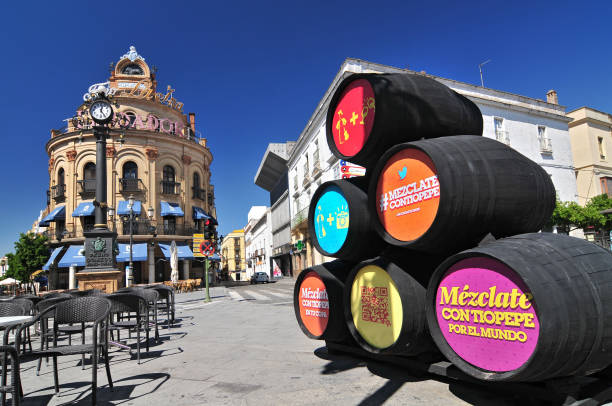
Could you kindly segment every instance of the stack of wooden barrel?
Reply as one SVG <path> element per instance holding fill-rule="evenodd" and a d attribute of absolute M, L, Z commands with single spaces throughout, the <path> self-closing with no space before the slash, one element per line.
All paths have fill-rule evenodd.
<path fill-rule="evenodd" d="M 305 270 L 296 278 L 294 305 L 299 326 L 311 338 L 357 346 L 371 353 L 413 356 L 438 351 L 467 374 L 488 381 L 539 381 L 558 376 L 586 375 L 612 365 L 612 317 L 612 269 L 612 254 L 586 241 L 562 235 L 539 232 L 551 216 L 555 203 L 555 191 L 549 175 L 538 165 L 504 144 L 482 136 L 482 115 L 474 103 L 435 80 L 419 74 L 355 74 L 344 79 L 331 99 L 327 117 L 327 138 L 330 149 L 340 159 L 366 167 L 366 176 L 323 183 L 312 196 L 308 219 L 310 239 L 320 253 L 338 259 Z"/>

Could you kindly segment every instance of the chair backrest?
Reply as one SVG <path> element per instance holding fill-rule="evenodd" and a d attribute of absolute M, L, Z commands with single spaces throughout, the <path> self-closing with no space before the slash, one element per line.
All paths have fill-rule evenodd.
<path fill-rule="evenodd" d="M 62 301 L 56 304 L 55 316 L 54 319 L 57 324 L 91 322 L 96 322 L 101 321 L 109 315 L 111 304 L 109 300 L 103 297 L 87 296 L 89 297 L 80 297 Z"/>
<path fill-rule="evenodd" d="M 50 307 L 60 302 L 71 299 L 71 295 L 64 295 L 56 297 L 53 298 L 45 299 L 36 304 L 36 308 L 39 314 L 43 312 Z M 52 318 L 52 315 L 47 316 Z"/>
<path fill-rule="evenodd" d="M 23 297 L 24 296 L 17 296 L 13 301 L 13 303 L 17 303 L 23 306 L 26 312 L 26 314 L 31 314 L 34 307 L 34 303 L 31 299 Z"/>
<path fill-rule="evenodd" d="M 133 293 L 114 293 L 105 297 L 111 302 L 111 313 L 125 313 L 123 312 L 135 313 L 141 315 L 146 313 L 147 306 L 147 302 L 143 297 Z"/>
<path fill-rule="evenodd" d="M 16 299 L 28 299 L 32 301 L 34 305 L 43 300 L 44 299 L 40 296 L 35 295 L 31 294 L 27 294 L 25 295 L 17 296 Z"/>
<path fill-rule="evenodd" d="M 69 294 L 74 297 L 80 297 L 95 296 L 99 296 L 105 293 L 98 289 L 88 289 L 90 290 L 86 290 L 80 291 L 81 290 L 74 291 L 70 291 Z"/>
<path fill-rule="evenodd" d="M 16 316 L 27 315 L 28 313 L 26 309 L 22 303 L 12 301 L 10 302 L 0 302 L 0 316 Z"/>
<path fill-rule="evenodd" d="M 167 299 L 172 296 L 174 289 L 170 287 L 163 285 L 152 285 L 154 286 L 147 287 L 146 290 L 153 290 L 159 293 L 159 300 L 166 299 Z"/>
<path fill-rule="evenodd" d="M 43 296 L 43 300 L 52 299 L 52 298 L 61 297 L 66 297 L 71 298 L 71 295 L 67 293 L 61 292 L 51 292 L 53 293 L 49 293 Z"/>

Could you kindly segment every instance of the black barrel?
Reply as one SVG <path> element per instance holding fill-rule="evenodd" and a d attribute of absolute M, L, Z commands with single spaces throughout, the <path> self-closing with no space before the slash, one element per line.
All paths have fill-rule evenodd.
<path fill-rule="evenodd" d="M 412 74 L 367 74 L 352 74 L 341 82 L 331 99 L 327 115 L 326 130 L 328 144 L 333 154 L 339 158 L 368 167 L 374 165 L 382 153 L 395 144 L 422 139 L 461 134 L 482 135 L 483 124 L 481 112 L 473 102 L 437 81 L 424 75 Z"/>
<path fill-rule="evenodd" d="M 387 243 L 432 253 L 451 253 L 475 246 L 488 232 L 497 238 L 523 233 L 539 231 L 550 218 L 555 206 L 555 189 L 550 177 L 542 167 L 506 145 L 488 138 L 477 136 L 462 135 L 400 144 L 388 150 L 371 173 L 371 180 L 368 194 L 370 211 L 374 214 L 374 227 Z"/>
<path fill-rule="evenodd" d="M 336 260 L 302 270 L 296 280 L 294 290 L 294 309 L 298 323 L 303 332 L 310 338 L 336 342 L 352 342 L 344 319 L 343 308 L 343 293 L 345 280 L 355 263 Z"/>
<path fill-rule="evenodd" d="M 435 347 L 432 341 L 428 330 L 425 313 L 426 286 L 419 275 L 416 279 L 411 275 L 411 271 L 420 275 L 431 274 L 440 261 L 433 258 L 427 258 L 422 255 L 406 252 L 403 261 L 410 265 L 401 267 L 396 263 L 382 256 L 362 262 L 354 267 L 347 279 L 344 296 L 344 303 L 346 322 L 353 337 L 361 347 L 372 353 L 381 354 L 398 354 L 411 356 L 434 351 Z"/>
<path fill-rule="evenodd" d="M 581 239 L 550 233 L 531 233 L 499 240 L 454 255 L 439 266 L 432 277 L 427 294 L 427 317 L 432 336 L 442 353 L 461 370 L 476 378 L 489 381 L 538 381 L 560 376 L 587 375 L 612 365 L 612 254 L 607 250 Z"/>
<path fill-rule="evenodd" d="M 371 258 L 379 254 L 381 249 L 386 245 L 373 228 L 371 215 L 368 206 L 367 190 L 369 181 L 364 176 L 347 179 L 337 180 L 326 182 L 319 186 L 313 195 L 309 209 L 308 224 L 311 241 L 318 251 L 324 255 L 357 262 L 366 258 Z"/>

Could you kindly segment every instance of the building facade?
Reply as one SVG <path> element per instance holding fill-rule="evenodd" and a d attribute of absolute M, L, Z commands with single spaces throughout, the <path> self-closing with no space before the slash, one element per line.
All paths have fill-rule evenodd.
<path fill-rule="evenodd" d="M 246 262 L 245 239 L 245 234 L 244 229 L 237 229 L 239 230 L 234 230 L 223 238 L 221 246 L 221 267 L 222 279 L 230 279 L 236 281 L 247 280 L 246 273 Z"/>
<path fill-rule="evenodd" d="M 134 266 L 134 283 L 148 283 L 170 280 L 169 246 L 173 240 L 179 245 L 180 279 L 203 276 L 202 262 L 194 262 L 191 247 L 193 234 L 202 232 L 205 219 L 212 219 L 216 223 L 214 188 L 210 183 L 212 154 L 196 127 L 195 113 L 183 114 L 183 103 L 175 99 L 174 90 L 169 86 L 159 93 L 156 75 L 133 46 L 113 67 L 108 82 L 91 85 L 88 93 L 104 86 L 112 96 L 114 114 L 106 149 L 108 220 L 108 228 L 117 232 L 121 252 L 117 257 L 121 269 L 126 264 L 131 250 Z M 96 184 L 96 142 L 86 104 L 81 104 L 62 130 L 51 130 L 51 137 L 46 145 L 49 161 L 49 187 L 45 216 L 37 227 L 45 227 L 55 254 L 53 259 L 46 267 L 52 269 L 52 288 L 74 287 L 73 275 L 85 265 L 82 250 L 84 242 L 83 232 L 92 229 L 94 224 L 93 207 Z M 132 208 L 134 221 L 129 220 L 130 210 L 128 203 L 130 196 L 134 201 Z M 134 245 L 128 245 L 132 233 Z"/>
<path fill-rule="evenodd" d="M 584 206 L 592 197 L 602 194 L 607 194 L 612 198 L 612 115 L 586 107 L 582 107 L 566 114 L 572 120 L 569 124 L 569 131 L 575 168 L 578 194 L 578 203 Z"/>
<path fill-rule="evenodd" d="M 356 59 L 348 58 L 342 65 L 299 137 L 287 162 L 288 170 L 288 186 L 291 223 L 291 236 L 293 247 L 293 261 L 294 277 L 303 269 L 332 259 L 322 255 L 313 248 L 308 234 L 307 219 L 310 201 L 314 192 L 320 184 L 329 180 L 342 178 L 341 163 L 331 152 L 327 144 L 326 133 L 326 115 L 330 100 L 341 81 L 351 73 L 409 73 L 425 75 L 442 83 L 473 101 L 481 110 L 483 117 L 483 135 L 505 143 L 542 166 L 551 177 L 557 191 L 558 199 L 566 201 L 576 201 L 577 195 L 573 161 L 568 129 L 569 118 L 565 114 L 565 107 L 559 105 L 555 91 L 549 92 L 545 101 L 434 76 Z"/>
<path fill-rule="evenodd" d="M 256 211 L 251 222 L 251 211 L 261 208 L 263 206 L 255 206 L 249 211 L 249 222 L 245 230 L 245 239 L 247 263 L 247 278 L 251 278 L 256 272 L 263 272 L 267 274 L 270 280 L 272 280 L 272 264 L 271 260 L 273 239 L 272 234 L 271 215 L 271 211 L 269 207 L 264 207 L 263 213 Z"/>
<path fill-rule="evenodd" d="M 292 276 L 291 247 L 291 224 L 289 202 L 287 161 L 296 142 L 289 141 L 284 143 L 272 143 L 268 145 L 254 179 L 255 184 L 269 192 L 270 198 L 272 245 L 271 264 L 273 270 L 276 266 L 284 276 Z"/>

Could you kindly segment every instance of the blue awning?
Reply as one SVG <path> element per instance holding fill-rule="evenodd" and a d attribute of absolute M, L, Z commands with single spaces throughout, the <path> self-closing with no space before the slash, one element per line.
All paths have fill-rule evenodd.
<path fill-rule="evenodd" d="M 123 200 L 119 201 L 119 202 L 117 206 L 116 214 L 120 216 L 125 215 L 129 215 L 128 202 L 128 201 Z M 141 213 L 141 201 L 135 199 L 133 207 L 133 211 L 135 215 L 140 215 Z"/>
<path fill-rule="evenodd" d="M 60 205 L 62 206 L 56 206 L 56 208 L 52 211 L 44 218 L 41 221 L 41 223 L 45 224 L 59 220 L 65 220 L 65 205 Z"/>
<path fill-rule="evenodd" d="M 49 259 L 46 264 L 41 268 L 44 270 L 49 270 L 55 259 L 61 251 L 62 251 L 63 247 L 58 247 L 54 249 Z"/>
<path fill-rule="evenodd" d="M 92 202 L 81 202 L 77 207 L 72 214 L 72 217 L 77 217 L 90 216 L 94 215 L 94 210 L 95 208 Z"/>
<path fill-rule="evenodd" d="M 146 261 L 148 257 L 147 252 L 147 243 L 139 243 L 137 244 L 133 244 L 132 259 L 134 261 Z M 119 243 L 119 250 L 120 252 L 117 256 L 117 262 L 129 262 L 129 254 L 130 244 L 125 244 Z"/>
<path fill-rule="evenodd" d="M 85 266 L 84 245 L 71 245 L 66 252 L 58 264 L 58 268 L 66 268 L 72 266 Z"/>
<path fill-rule="evenodd" d="M 177 249 L 178 259 L 183 260 L 191 260 L 194 258 L 193 253 L 188 245 L 181 244 L 177 244 Z M 161 243 L 160 241 L 159 245 L 165 257 L 169 260 L 171 255 L 170 251 L 170 247 L 171 243 Z"/>
<path fill-rule="evenodd" d="M 198 207 L 194 206 L 192 206 L 193 214 L 193 219 L 197 220 L 210 219 L 211 217 L 202 209 Z"/>
<path fill-rule="evenodd" d="M 161 217 L 172 216 L 179 217 L 183 217 L 184 213 L 179 204 L 175 203 L 171 203 L 163 201 L 160 202 L 161 210 Z"/>
<path fill-rule="evenodd" d="M 207 258 L 211 261 L 214 262 L 220 262 L 221 260 L 221 259 L 218 254 L 215 254 Z"/>

